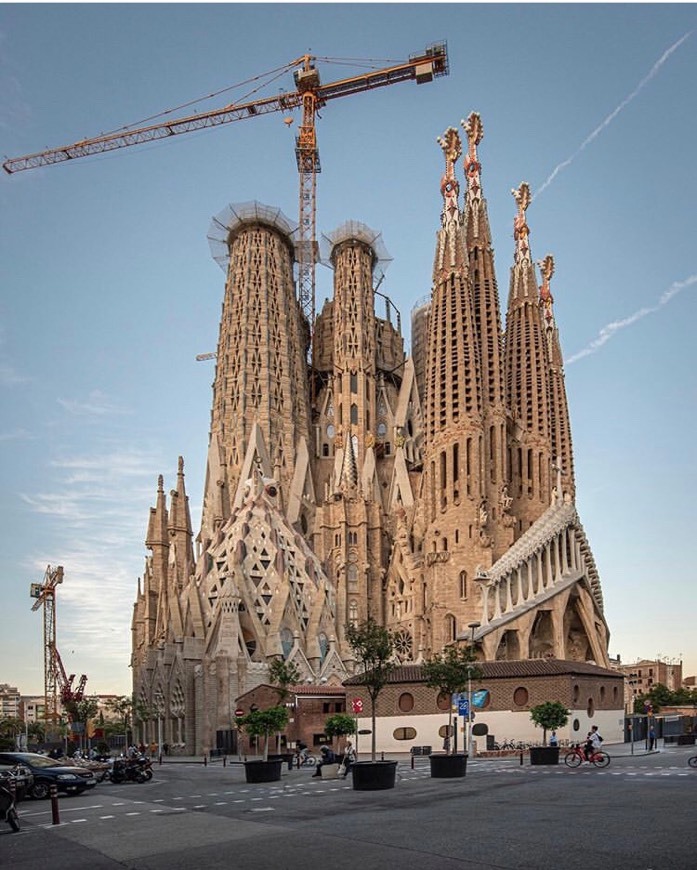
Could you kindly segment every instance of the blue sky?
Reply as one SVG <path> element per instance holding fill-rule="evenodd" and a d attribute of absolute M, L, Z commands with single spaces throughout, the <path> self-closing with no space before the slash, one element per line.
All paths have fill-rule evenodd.
<path fill-rule="evenodd" d="M 201 111 L 244 99 L 256 81 L 206 101 L 198 98 L 251 79 L 309 51 L 321 58 L 368 59 L 377 67 L 447 39 L 451 74 L 428 85 L 402 84 L 333 101 L 322 110 L 318 130 L 322 167 L 318 189 L 318 230 L 328 232 L 352 218 L 381 231 L 392 260 L 382 289 L 401 310 L 406 333 L 413 304 L 429 293 L 443 161 L 436 138 L 471 112 L 480 111 L 485 131 L 479 154 L 494 239 L 499 290 L 505 311 L 512 254 L 513 188 L 527 180 L 535 196 L 528 212 L 533 256 L 556 258 L 552 290 L 565 358 L 580 512 L 602 579 L 613 656 L 683 658 L 686 673 L 696 673 L 694 535 L 696 482 L 695 413 L 697 254 L 695 242 L 697 9 L 693 4 L 210 4 L 0 5 L 0 134 L 3 159 L 73 142 L 196 100 L 186 111 Z M 160 472 L 169 491 L 176 483 L 177 456 L 183 455 L 195 531 L 199 522 L 214 365 L 194 358 L 215 348 L 225 275 L 211 258 L 206 237 L 211 219 L 229 203 L 258 199 L 296 220 L 298 189 L 293 128 L 274 113 L 204 132 L 0 178 L 0 597 L 3 619 L 0 678 L 27 693 L 44 691 L 41 614 L 31 612 L 29 584 L 41 580 L 47 564 L 65 566 L 65 580 L 58 594 L 58 646 L 68 671 L 88 674 L 88 692 L 130 692 L 130 615 L 146 553 L 143 542 Z M 343 78 L 359 67 L 319 61 L 323 81 Z M 318 269 L 318 307 L 331 286 L 331 271 Z M 289 74 L 264 93 L 294 87 Z"/>

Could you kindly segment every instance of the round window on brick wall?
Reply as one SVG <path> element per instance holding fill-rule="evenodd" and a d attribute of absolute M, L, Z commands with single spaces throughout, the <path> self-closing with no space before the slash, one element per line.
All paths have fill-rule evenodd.
<path fill-rule="evenodd" d="M 398 706 L 400 711 L 405 712 L 409 712 L 413 709 L 414 705 L 414 697 L 410 692 L 405 692 L 400 695 L 398 701 Z"/>
<path fill-rule="evenodd" d="M 450 696 L 444 693 L 439 693 L 437 700 L 437 706 L 439 710 L 447 711 L 450 709 L 451 703 Z"/>
<path fill-rule="evenodd" d="M 524 706 L 528 703 L 529 695 L 528 690 L 524 687 L 518 687 L 514 692 L 513 696 L 514 704 L 518 706 Z"/>

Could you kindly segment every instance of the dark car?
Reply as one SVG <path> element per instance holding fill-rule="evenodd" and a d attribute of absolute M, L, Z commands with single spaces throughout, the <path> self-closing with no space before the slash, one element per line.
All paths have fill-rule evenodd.
<path fill-rule="evenodd" d="M 18 801 L 25 799 L 29 794 L 33 781 L 33 776 L 30 770 L 26 767 L 14 762 L 4 761 L 0 761 L 0 782 L 8 787 L 14 786 L 15 798 Z"/>
<path fill-rule="evenodd" d="M 96 779 L 92 770 L 68 765 L 60 761 L 41 754 L 26 752 L 0 752 L 0 765 L 9 764 L 20 764 L 29 770 L 33 776 L 33 783 L 30 787 L 29 796 L 40 800 L 49 796 L 50 785 L 56 785 L 58 791 L 67 794 L 79 794 L 96 786 Z"/>

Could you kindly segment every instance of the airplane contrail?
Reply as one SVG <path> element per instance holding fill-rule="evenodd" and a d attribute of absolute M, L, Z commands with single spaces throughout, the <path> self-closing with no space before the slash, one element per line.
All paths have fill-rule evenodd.
<path fill-rule="evenodd" d="M 592 341 L 583 349 L 564 361 L 564 365 L 569 365 L 578 360 L 593 354 L 620 331 L 649 315 L 658 311 L 683 290 L 688 287 L 697 283 L 697 273 L 682 281 L 676 281 L 662 294 L 657 304 L 651 307 L 643 307 L 625 318 L 608 323 L 599 330 L 598 337 Z"/>
<path fill-rule="evenodd" d="M 558 165 L 533 195 L 533 199 L 540 195 L 552 182 L 559 173 L 571 163 L 614 119 L 640 92 L 649 81 L 653 79 L 667 59 L 690 37 L 693 31 L 689 31 L 667 49 L 654 65 L 649 72 L 639 83 L 636 87 L 605 119 L 581 144 L 575 152 L 567 159 Z"/>

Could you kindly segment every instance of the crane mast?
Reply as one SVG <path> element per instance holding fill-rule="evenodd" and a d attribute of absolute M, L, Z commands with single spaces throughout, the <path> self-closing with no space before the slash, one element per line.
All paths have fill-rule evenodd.
<path fill-rule="evenodd" d="M 37 599 L 32 607 L 33 612 L 43 606 L 43 642 L 44 664 L 44 689 L 45 717 L 46 723 L 55 726 L 59 720 L 58 703 L 58 693 L 59 669 L 56 657 L 56 616 L 55 612 L 56 594 L 56 586 L 63 582 L 63 566 L 58 566 L 53 570 L 49 564 L 46 570 L 42 583 L 31 583 L 30 588 L 30 597 Z"/>
<path fill-rule="evenodd" d="M 298 299 L 312 331 L 314 323 L 315 309 L 315 266 L 318 259 L 316 233 L 316 201 L 317 175 L 321 170 L 315 123 L 318 110 L 330 100 L 409 80 L 422 84 L 449 73 L 446 42 L 434 44 L 403 62 L 322 85 L 314 61 L 318 58 L 307 54 L 289 63 L 286 68 L 300 67 L 294 71 L 295 91 L 235 104 L 161 123 L 84 139 L 72 144 L 6 160 L 2 165 L 8 174 L 111 151 L 121 148 L 167 138 L 176 135 L 221 125 L 273 112 L 301 109 L 302 117 L 296 141 L 296 157 L 299 175 L 299 227 L 297 249 L 298 273 Z"/>
<path fill-rule="evenodd" d="M 42 583 L 30 583 L 30 597 L 36 599 L 32 607 L 33 612 L 43 606 L 44 697 L 46 726 L 56 727 L 60 718 L 59 699 L 63 705 L 81 701 L 84 696 L 84 690 L 87 679 L 86 675 L 82 675 L 76 689 L 73 689 L 75 674 L 67 675 L 56 643 L 56 587 L 63 582 L 64 570 L 61 565 L 53 569 L 48 565 Z"/>

